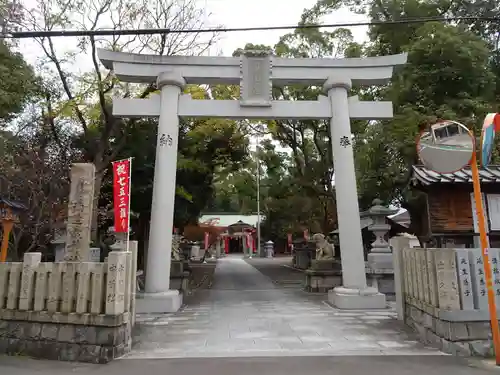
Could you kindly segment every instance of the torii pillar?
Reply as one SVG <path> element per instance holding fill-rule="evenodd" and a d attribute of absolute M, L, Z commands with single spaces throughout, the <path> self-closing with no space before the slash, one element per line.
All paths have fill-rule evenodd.
<path fill-rule="evenodd" d="M 176 182 L 177 160 L 179 128 L 178 106 L 179 98 L 186 83 L 182 76 L 173 72 L 166 71 L 159 74 L 157 78 L 157 88 L 161 90 L 160 114 L 159 118 L 156 151 L 150 231 L 146 273 L 145 293 L 138 295 L 137 312 L 143 312 L 156 313 L 177 311 L 182 306 L 182 296 L 179 291 L 170 289 L 171 243 L 172 245 Z"/>

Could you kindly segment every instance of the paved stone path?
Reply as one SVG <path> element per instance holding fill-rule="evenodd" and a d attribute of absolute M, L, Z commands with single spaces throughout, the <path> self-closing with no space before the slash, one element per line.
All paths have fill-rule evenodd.
<path fill-rule="evenodd" d="M 162 315 L 139 315 L 133 351 L 124 359 L 239 357 L 381 355 L 430 355 L 443 354 L 436 350 L 424 347 L 415 340 L 412 333 L 396 320 L 394 310 L 374 311 L 348 311 L 335 309 L 323 302 L 324 296 L 320 299 L 298 290 L 281 288 L 240 257 L 231 256 L 218 261 L 212 289 L 200 292 L 197 300 L 190 303 L 176 314 Z"/>

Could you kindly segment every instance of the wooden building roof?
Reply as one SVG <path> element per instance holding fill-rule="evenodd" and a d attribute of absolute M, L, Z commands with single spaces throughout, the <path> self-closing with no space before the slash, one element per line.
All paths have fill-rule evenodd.
<path fill-rule="evenodd" d="M 433 184 L 453 184 L 457 183 L 468 184 L 472 184 L 472 177 L 471 168 L 467 167 L 453 173 L 438 173 L 430 170 L 420 165 L 413 165 L 413 172 L 411 184 L 414 185 L 421 184 L 425 186 Z M 479 171 L 481 184 L 500 183 L 500 165 L 491 165 L 486 168 L 480 168 Z"/>

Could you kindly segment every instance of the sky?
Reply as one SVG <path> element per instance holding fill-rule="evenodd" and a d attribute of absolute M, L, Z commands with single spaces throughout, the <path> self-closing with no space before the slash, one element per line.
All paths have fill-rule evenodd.
<path fill-rule="evenodd" d="M 304 8 L 311 8 L 317 1 L 311 0 L 197 0 L 211 15 L 206 22 L 210 25 L 223 25 L 229 28 L 233 28 L 287 25 L 295 25 L 299 20 Z M 217 46 L 226 55 L 231 55 L 234 50 L 248 42 L 272 45 L 276 43 L 281 35 L 287 32 L 282 30 L 274 31 L 244 32 L 231 32 L 224 36 Z M 352 13 L 346 9 L 342 9 L 327 17 L 322 22 L 327 23 L 362 22 L 368 20 L 365 16 Z M 367 27 L 352 27 L 355 40 L 359 42 L 366 40 Z"/>
<path fill-rule="evenodd" d="M 207 16 L 203 19 L 207 27 L 222 26 L 228 28 L 235 28 L 292 25 L 296 25 L 299 20 L 304 8 L 311 8 L 317 0 L 195 0 L 200 8 L 204 9 Z M 271 31 L 229 32 L 221 35 L 220 39 L 210 50 L 207 54 L 231 56 L 234 50 L 248 43 L 273 45 L 278 41 L 280 36 L 290 31 L 275 30 Z M 361 22 L 368 20 L 366 16 L 353 13 L 346 9 L 341 9 L 323 19 L 323 23 Z M 28 61 L 35 65 L 38 57 L 42 55 L 39 47 L 32 41 L 23 39 L 20 46 Z M 362 42 L 366 40 L 367 27 L 361 26 L 351 28 L 356 42 Z M 57 50 L 63 52 L 68 45 L 74 46 L 74 38 L 54 38 Z M 76 64 L 80 70 L 85 70 L 86 63 L 91 62 L 84 57 Z M 38 0 L 24 0 L 25 7 L 29 9 L 35 7 Z"/>

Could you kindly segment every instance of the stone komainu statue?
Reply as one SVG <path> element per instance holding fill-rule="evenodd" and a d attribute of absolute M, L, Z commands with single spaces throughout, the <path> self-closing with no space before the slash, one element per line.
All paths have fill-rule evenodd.
<path fill-rule="evenodd" d="M 327 241 L 324 235 L 320 233 L 317 233 L 312 236 L 312 240 L 316 243 L 316 260 L 333 260 L 335 255 L 335 250 L 334 246 Z"/>

